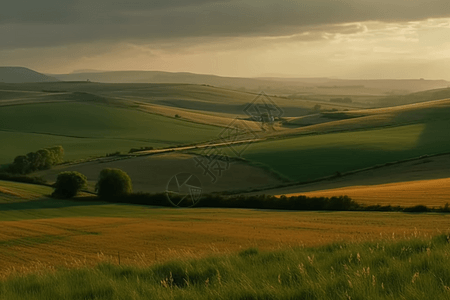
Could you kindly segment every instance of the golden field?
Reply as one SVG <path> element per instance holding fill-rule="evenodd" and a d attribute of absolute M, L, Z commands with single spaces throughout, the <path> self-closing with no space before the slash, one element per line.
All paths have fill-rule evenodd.
<path fill-rule="evenodd" d="M 185 209 L 153 208 L 125 205 L 89 205 L 83 206 L 53 209 L 48 209 L 21 211 L 10 215 L 29 218 L 15 221 L 0 221 L 0 259 L 2 263 L 0 273 L 5 276 L 13 271 L 29 271 L 60 266 L 71 266 L 92 265 L 104 260 L 111 260 L 116 263 L 129 264 L 147 265 L 161 261 L 231 252 L 253 247 L 265 250 L 290 247 L 322 245 L 335 241 L 348 241 L 374 240 L 382 238 L 399 238 L 413 234 L 430 235 L 446 232 L 450 227 L 450 219 L 448 215 L 440 214 L 416 214 L 369 212 L 310 212 L 270 211 L 235 209 Z M 0 212 L 0 220 L 10 211 Z M 82 216 L 91 213 L 102 217 Z"/>
<path fill-rule="evenodd" d="M 425 205 L 431 207 L 436 207 L 443 206 L 447 203 L 450 203 L 450 178 L 442 178 L 444 179 L 424 180 L 403 182 L 375 185 L 369 185 L 355 186 L 333 189 L 302 193 L 297 193 L 289 194 L 286 196 L 303 195 L 311 197 L 328 197 L 344 195 L 348 196 L 357 202 L 369 205 L 378 205 L 406 206 Z"/>

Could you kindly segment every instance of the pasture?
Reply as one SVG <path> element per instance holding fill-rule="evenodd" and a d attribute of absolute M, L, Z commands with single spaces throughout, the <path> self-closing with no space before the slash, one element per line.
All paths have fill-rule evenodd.
<path fill-rule="evenodd" d="M 94 187 L 99 175 L 100 171 L 105 168 L 118 168 L 125 171 L 132 178 L 134 192 L 160 193 L 165 191 L 167 184 L 172 177 L 179 173 L 188 173 L 196 175 L 202 183 L 203 193 L 243 190 L 251 188 L 260 188 L 280 185 L 282 181 L 269 172 L 242 162 L 233 162 L 229 165 L 228 169 L 223 171 L 221 177 L 218 172 L 213 173 L 215 177 L 205 174 L 204 169 L 198 166 L 193 155 L 174 153 L 161 154 L 146 156 L 132 157 L 121 159 L 113 158 L 109 161 L 105 159 L 77 164 L 57 166 L 51 169 L 34 173 L 35 176 L 41 176 L 46 180 L 50 182 L 55 182 L 58 174 L 64 171 L 78 171 L 88 177 L 89 190 L 94 191 Z M 221 163 L 225 167 L 226 163 Z"/>
<path fill-rule="evenodd" d="M 254 144 L 244 153 L 244 157 L 250 161 L 263 164 L 295 181 L 306 181 L 334 175 L 338 172 L 342 173 L 353 170 L 361 169 L 380 164 L 426 155 L 450 152 L 450 141 L 447 137 L 448 122 L 435 122 L 433 123 L 408 125 L 399 127 L 348 132 L 305 136 L 260 142 Z"/>
<path fill-rule="evenodd" d="M 151 146 L 157 148 L 205 141 L 217 137 L 221 131 L 221 127 L 203 125 L 127 109 L 87 103 L 68 102 L 66 103 L 52 103 L 9 106 L 0 108 L 0 132 L 2 143 L 2 152 L 0 158 L 0 163 L 7 163 L 12 161 L 15 156 L 46 147 L 57 145 L 62 145 L 66 152 L 66 161 L 94 156 L 101 156 L 118 151 L 127 152 L 134 147 Z"/>

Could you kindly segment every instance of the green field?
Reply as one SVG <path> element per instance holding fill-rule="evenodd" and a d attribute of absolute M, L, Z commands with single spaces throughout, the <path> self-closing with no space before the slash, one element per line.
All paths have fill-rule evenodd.
<path fill-rule="evenodd" d="M 71 160 L 120 151 L 127 152 L 130 148 L 143 146 L 164 147 L 204 141 L 217 137 L 222 128 L 212 126 L 202 125 L 126 109 L 93 104 L 68 102 L 69 103 L 35 104 L 0 107 L 0 139 L 2 143 L 2 151 L 0 155 L 0 164 L 11 162 L 14 157 L 44 147 L 49 147 L 55 145 L 62 145 L 66 152 L 66 159 Z"/>
<path fill-rule="evenodd" d="M 41 199 L 46 197 L 53 192 L 53 188 L 46 186 L 32 184 L 20 183 L 9 181 L 0 181 L 0 203 L 5 205 L 9 204 L 20 205 L 16 203 L 21 203 L 21 205 L 28 201 L 36 199 Z"/>
<path fill-rule="evenodd" d="M 450 152 L 449 123 L 445 121 L 438 121 L 422 124 L 418 124 L 381 129 L 314 135 L 262 142 L 254 144 L 244 153 L 244 157 L 250 161 L 263 164 L 293 180 L 300 181 L 305 181 L 333 175 L 337 172 L 344 172 L 369 167 L 380 164 L 431 154 Z"/>

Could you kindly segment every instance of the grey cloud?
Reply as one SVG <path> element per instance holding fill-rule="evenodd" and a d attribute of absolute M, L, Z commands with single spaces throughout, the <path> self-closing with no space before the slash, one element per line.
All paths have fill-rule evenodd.
<path fill-rule="evenodd" d="M 2 6 L 0 13 L 0 48 L 39 47 L 63 45 L 73 43 L 100 41 L 119 41 L 123 40 L 152 42 L 167 39 L 198 37 L 276 36 L 299 34 L 310 31 L 312 27 L 329 26 L 335 24 L 373 20 L 396 22 L 450 16 L 450 6 L 447 0 L 345 0 L 300 0 L 296 1 L 278 0 L 245 0 L 241 1 L 229 0 L 166 0 L 150 1 L 132 0 L 128 1 L 118 0 L 99 0 L 95 1 L 81 0 L 72 1 L 52 0 L 38 1 L 16 0 Z M 350 28 L 342 27 L 343 33 Z M 315 29 L 315 36 L 320 36 Z"/>

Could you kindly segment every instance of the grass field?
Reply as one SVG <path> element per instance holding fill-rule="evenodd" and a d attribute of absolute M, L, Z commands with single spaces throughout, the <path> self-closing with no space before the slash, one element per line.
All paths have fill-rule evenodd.
<path fill-rule="evenodd" d="M 0 133 L 3 144 L 0 159 L 0 163 L 9 163 L 15 156 L 44 147 L 56 145 L 62 145 L 66 151 L 66 159 L 70 160 L 95 155 L 102 155 L 117 151 L 122 151 L 126 152 L 133 147 L 148 146 L 159 147 L 172 146 L 181 144 L 199 142 L 215 138 L 221 133 L 221 128 L 212 126 L 202 125 L 126 109 L 83 103 L 70 103 L 33 104 L 2 107 L 0 111 Z"/>
<path fill-rule="evenodd" d="M 0 203 L 24 202 L 29 201 L 35 199 L 41 199 L 46 197 L 53 192 L 53 188 L 45 186 L 31 184 L 19 183 L 7 181 L 0 181 Z"/>
<path fill-rule="evenodd" d="M 290 248 L 273 252 L 260 251 L 255 248 L 242 250 L 237 254 L 222 256 L 213 256 L 198 260 L 182 258 L 148 267 L 143 262 L 139 267 L 110 263 L 103 263 L 93 268 L 82 267 L 75 269 L 48 270 L 24 276 L 14 276 L 0 282 L 0 298 L 9 300 L 20 299 L 182 299 L 373 299 L 448 299 L 450 291 L 450 280 L 448 244 L 448 236 L 440 235 L 432 238 L 410 236 L 404 239 L 391 238 L 369 243 L 337 243 L 315 248 Z"/>
<path fill-rule="evenodd" d="M 87 176 L 89 185 L 88 188 L 93 191 L 99 175 L 100 171 L 105 168 L 118 168 L 126 172 L 132 180 L 134 192 L 160 193 L 165 191 L 169 180 L 175 175 L 181 173 L 188 173 L 196 175 L 200 180 L 202 185 L 203 193 L 243 190 L 250 188 L 260 188 L 268 186 L 277 186 L 283 182 L 279 179 L 275 178 L 272 174 L 263 170 L 241 162 L 235 162 L 229 165 L 228 169 L 223 171 L 221 176 L 216 172 L 214 172 L 216 182 L 213 177 L 206 174 L 202 168 L 198 167 L 193 155 L 182 154 L 178 153 L 167 153 L 158 155 L 145 156 L 99 163 L 98 161 L 94 161 L 80 164 L 58 166 L 51 169 L 32 174 L 36 176 L 41 176 L 49 182 L 55 182 L 58 174 L 64 171 L 77 171 Z M 225 162 L 221 164 L 225 167 Z"/>
<path fill-rule="evenodd" d="M 449 123 L 445 122 L 418 124 L 391 128 L 339 133 L 335 133 L 300 137 L 256 143 L 249 150 L 245 152 L 244 157 L 248 160 L 264 164 L 294 180 L 305 181 L 332 175 L 336 173 L 359 169 L 394 161 L 402 160 L 427 154 L 450 152 L 450 141 L 447 137 Z"/>

